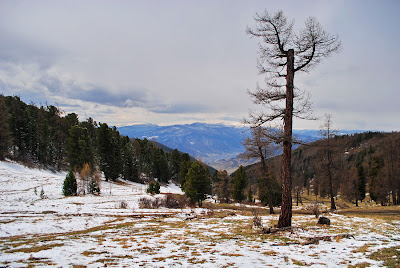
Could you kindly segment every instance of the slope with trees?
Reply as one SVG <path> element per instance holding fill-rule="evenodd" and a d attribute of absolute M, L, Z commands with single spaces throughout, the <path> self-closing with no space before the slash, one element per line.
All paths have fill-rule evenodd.
<path fill-rule="evenodd" d="M 166 183 L 171 179 L 178 183 L 185 174 L 181 172 L 186 163 L 196 161 L 188 155 L 172 149 L 166 151 L 159 145 L 146 139 L 131 139 L 121 135 L 115 127 L 110 127 L 105 123 L 97 123 L 91 117 L 81 122 L 76 113 L 65 114 L 56 107 L 51 105 L 38 107 L 33 104 L 25 104 L 18 96 L 6 96 L 0 95 L 0 159 L 8 158 L 25 164 L 57 170 L 71 170 L 77 174 L 82 173 L 83 168 L 87 165 L 85 173 L 89 170 L 88 178 L 94 178 L 97 167 L 104 173 L 106 180 L 115 180 L 119 178 L 137 182 L 156 179 Z M 70 193 L 70 189 L 66 193 Z"/>
<path fill-rule="evenodd" d="M 400 133 L 365 132 L 351 135 L 336 135 L 328 139 L 321 140 L 305 145 L 293 150 L 292 172 L 293 186 L 292 196 L 296 196 L 296 188 L 301 193 L 309 196 L 313 195 L 320 197 L 330 197 L 330 191 L 335 199 L 339 196 L 344 199 L 358 205 L 360 201 L 370 200 L 383 205 L 399 205 L 400 189 Z M 266 164 L 271 171 L 279 177 L 281 170 L 282 155 L 265 160 Z M 261 169 L 261 162 L 245 168 L 251 182 L 261 177 L 258 170 Z M 331 165 L 330 165 L 332 186 L 331 190 L 326 167 L 327 155 L 325 148 L 330 148 Z"/>

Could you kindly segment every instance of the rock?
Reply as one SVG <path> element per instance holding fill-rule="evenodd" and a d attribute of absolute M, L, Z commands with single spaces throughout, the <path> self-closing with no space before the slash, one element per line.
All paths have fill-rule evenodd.
<path fill-rule="evenodd" d="M 194 214 L 187 213 L 186 216 L 186 220 L 190 220 L 195 219 L 198 217 L 196 216 L 198 215 Z"/>
<path fill-rule="evenodd" d="M 318 224 L 321 224 L 330 225 L 330 219 L 326 217 L 320 217 L 318 221 Z"/>

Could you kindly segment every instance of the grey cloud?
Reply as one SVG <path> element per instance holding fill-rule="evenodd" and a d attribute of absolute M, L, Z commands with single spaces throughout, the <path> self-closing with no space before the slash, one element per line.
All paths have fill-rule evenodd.
<path fill-rule="evenodd" d="M 147 90 L 143 89 L 117 90 L 98 85 L 81 85 L 74 81 L 61 81 L 58 77 L 46 75 L 40 79 L 40 83 L 49 90 L 52 94 L 60 95 L 67 98 L 108 105 L 120 107 L 144 107 L 148 105 L 149 99 L 149 95 Z"/>
<path fill-rule="evenodd" d="M 72 98 L 79 99 L 85 101 L 92 102 L 120 107 L 142 107 L 147 105 L 147 94 L 143 91 L 137 90 L 133 90 L 129 92 L 118 92 L 103 88 L 97 87 L 92 88 L 88 90 L 82 90 L 76 87 L 71 91 L 69 96 Z"/>
<path fill-rule="evenodd" d="M 209 111 L 210 109 L 205 105 L 197 103 L 176 103 L 178 104 L 167 105 L 163 105 L 151 108 L 149 110 L 156 113 L 176 114 L 181 113 L 200 113 Z"/>

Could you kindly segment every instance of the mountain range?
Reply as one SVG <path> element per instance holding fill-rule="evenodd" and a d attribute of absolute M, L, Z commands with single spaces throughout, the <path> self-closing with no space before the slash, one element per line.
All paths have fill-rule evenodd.
<path fill-rule="evenodd" d="M 240 127 L 221 124 L 192 123 L 188 124 L 161 126 L 153 124 L 142 124 L 119 127 L 118 129 L 121 134 L 132 138 L 136 138 L 154 140 L 171 148 L 177 148 L 179 151 L 188 153 L 195 158 L 201 158 L 203 162 L 217 169 L 225 169 L 228 171 L 234 171 L 238 166 L 252 164 L 257 160 L 245 160 L 237 157 L 245 151 L 242 142 L 246 136 L 250 135 L 249 127 Z M 306 142 L 311 142 L 321 138 L 318 130 L 293 130 L 294 134 L 297 138 Z M 343 134 L 355 133 L 359 131 L 343 131 Z"/>

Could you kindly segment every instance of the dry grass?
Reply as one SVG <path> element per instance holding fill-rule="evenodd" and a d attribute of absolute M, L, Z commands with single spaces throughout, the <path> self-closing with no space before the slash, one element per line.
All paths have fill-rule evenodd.
<path fill-rule="evenodd" d="M 55 247 L 59 247 L 64 246 L 64 243 L 59 243 L 55 244 L 49 244 L 43 245 L 24 248 L 20 248 L 6 251 L 6 253 L 15 253 L 19 252 L 26 253 L 34 253 L 39 252 L 45 250 L 51 249 Z"/>
<path fill-rule="evenodd" d="M 372 253 L 369 257 L 374 260 L 383 261 L 384 266 L 391 268 L 400 267 L 400 245 L 396 247 L 384 248 Z"/>
<path fill-rule="evenodd" d="M 278 253 L 272 250 L 268 250 L 261 253 L 268 256 L 276 256 Z"/>
<path fill-rule="evenodd" d="M 108 252 L 106 251 L 100 251 L 102 252 L 94 251 L 85 251 L 81 253 L 83 255 L 87 257 L 91 257 L 95 255 L 98 255 L 105 254 Z"/>
<path fill-rule="evenodd" d="M 390 206 L 384 207 L 381 206 L 377 207 L 373 207 L 351 208 L 338 211 L 337 213 L 343 215 L 352 217 L 356 217 L 367 218 L 376 220 L 393 221 L 400 221 L 400 206 Z"/>

